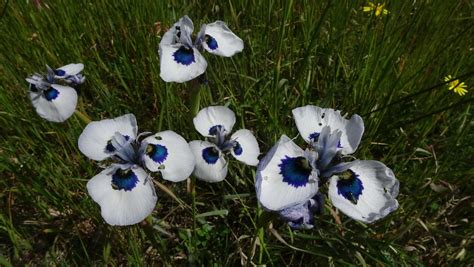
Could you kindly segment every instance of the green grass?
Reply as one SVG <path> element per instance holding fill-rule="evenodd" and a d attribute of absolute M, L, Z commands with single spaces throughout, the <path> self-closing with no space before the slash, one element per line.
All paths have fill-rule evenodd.
<path fill-rule="evenodd" d="M 159 261 L 164 265 L 237 265 L 243 264 L 294 265 L 467 265 L 473 261 L 472 191 L 474 142 L 472 115 L 474 55 L 473 5 L 468 1 L 391 1 L 387 3 L 388 16 L 376 17 L 362 12 L 363 1 L 262 1 L 240 0 L 218 1 L 42 1 L 42 8 L 37 8 L 32 1 L 10 1 L 1 20 L 0 68 L 0 265 L 58 265 L 119 264 L 144 265 Z M 189 14 L 197 29 L 200 24 L 222 19 L 245 43 L 245 51 L 229 59 L 207 54 L 209 86 L 202 91 L 201 107 L 213 104 L 227 104 L 238 114 L 237 127 L 252 129 L 265 153 L 282 134 L 296 137 L 297 131 L 290 112 L 293 108 L 308 104 L 334 108 L 363 116 L 366 130 L 356 157 L 363 159 L 377 159 L 391 167 L 400 181 L 399 210 L 371 226 L 358 223 L 341 214 L 339 225 L 330 210 L 335 210 L 328 202 L 325 214 L 317 218 L 315 230 L 295 231 L 258 207 L 254 191 L 254 169 L 232 161 L 227 179 L 219 184 L 196 183 L 196 215 L 193 220 L 192 198 L 183 182 L 175 184 L 160 180 L 179 200 L 157 187 L 158 204 L 151 217 L 144 222 L 131 227 L 111 227 L 104 223 L 99 208 L 87 194 L 85 185 L 101 168 L 82 155 L 77 148 L 77 139 L 85 125 L 77 116 L 61 124 L 50 123 L 37 116 L 27 96 L 26 76 L 45 69 L 45 64 L 56 67 L 75 62 L 84 62 L 87 81 L 80 89 L 79 109 L 95 120 L 114 117 L 131 112 L 136 115 L 140 131 L 174 130 L 189 140 L 202 139 L 190 122 L 190 84 L 167 84 L 159 78 L 158 44 L 163 34 L 180 16 Z M 462 78 L 471 90 L 464 98 L 454 94 L 441 84 L 445 75 L 466 75 Z M 264 220 L 271 220 L 271 224 L 258 228 Z M 153 24 L 160 21 L 161 31 Z"/>

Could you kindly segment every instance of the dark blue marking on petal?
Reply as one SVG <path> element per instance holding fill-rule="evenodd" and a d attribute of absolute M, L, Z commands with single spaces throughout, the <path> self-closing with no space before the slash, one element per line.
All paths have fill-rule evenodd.
<path fill-rule="evenodd" d="M 342 148 L 342 146 L 340 141 L 339 139 L 337 146 L 337 148 Z"/>
<path fill-rule="evenodd" d="M 219 151 L 214 147 L 208 147 L 204 149 L 203 148 L 202 155 L 203 159 L 209 164 L 215 164 L 219 158 Z"/>
<path fill-rule="evenodd" d="M 242 154 L 243 150 L 241 145 L 236 141 L 235 140 L 235 144 L 233 148 L 234 154 L 238 156 Z"/>
<path fill-rule="evenodd" d="M 38 92 L 38 87 L 37 89 L 36 85 L 31 83 L 29 87 L 29 90 L 32 92 Z"/>
<path fill-rule="evenodd" d="M 136 186 L 138 182 L 138 178 L 134 172 L 130 169 L 127 170 L 117 169 L 113 175 L 112 176 L 112 185 L 113 189 L 117 190 L 121 190 L 130 191 Z"/>
<path fill-rule="evenodd" d="M 46 100 L 51 101 L 57 98 L 59 94 L 59 91 L 51 87 L 51 88 L 48 89 L 44 91 L 44 95 L 46 99 Z"/>
<path fill-rule="evenodd" d="M 158 144 L 149 144 L 147 148 L 147 155 L 155 162 L 160 164 L 164 162 L 167 158 L 168 154 L 168 150 L 165 146 Z"/>
<path fill-rule="evenodd" d="M 319 138 L 320 134 L 320 133 L 315 132 L 311 134 L 310 133 L 309 139 L 313 141 L 313 142 L 317 142 Z"/>
<path fill-rule="evenodd" d="M 55 69 L 57 70 L 54 70 L 55 75 L 59 76 L 63 76 L 67 73 L 65 71 L 60 69 Z"/>
<path fill-rule="evenodd" d="M 361 180 L 357 177 L 360 177 L 350 169 L 339 175 L 339 179 L 337 183 L 338 194 L 341 195 L 352 203 L 356 205 L 362 192 L 364 189 L 364 187 Z"/>
<path fill-rule="evenodd" d="M 115 152 L 116 149 L 115 148 L 112 144 L 111 140 L 110 139 L 107 143 L 105 150 L 106 148 L 106 152 L 110 152 L 111 153 Z"/>
<path fill-rule="evenodd" d="M 112 144 L 112 140 L 110 140 L 107 142 L 106 149 L 105 147 L 106 152 L 112 153 L 116 151 L 116 149 Z M 130 140 L 130 136 L 126 135 L 121 135 L 127 140 L 125 141 L 129 141 Z"/>
<path fill-rule="evenodd" d="M 224 127 L 221 125 L 214 125 L 216 126 L 212 126 L 209 130 L 209 135 L 217 135 L 221 132 Z"/>
<path fill-rule="evenodd" d="M 280 173 L 283 177 L 283 181 L 295 187 L 305 186 L 308 182 L 310 174 L 311 176 L 312 169 L 308 161 L 305 157 L 290 157 L 286 156 L 286 158 L 281 160 L 281 162 L 278 166 L 280 167 Z"/>
<path fill-rule="evenodd" d="M 218 48 L 218 44 L 216 40 L 216 39 L 211 36 L 206 34 L 205 37 L 205 41 L 208 47 L 212 50 L 214 50 Z"/>
<path fill-rule="evenodd" d="M 187 66 L 191 64 L 196 61 L 195 60 L 194 53 L 192 48 L 188 48 L 184 46 L 181 46 L 178 50 L 173 53 L 174 60 L 178 63 Z"/>

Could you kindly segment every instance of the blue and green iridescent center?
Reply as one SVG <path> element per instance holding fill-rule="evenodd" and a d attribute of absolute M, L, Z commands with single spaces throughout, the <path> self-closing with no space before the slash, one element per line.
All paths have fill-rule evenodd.
<path fill-rule="evenodd" d="M 294 157 L 284 156 L 286 157 L 280 161 L 282 162 L 278 165 L 280 168 L 280 173 L 283 177 L 283 181 L 287 183 L 292 186 L 297 187 L 305 186 L 308 182 L 312 171 L 309 161 L 304 157 Z"/>
<path fill-rule="evenodd" d="M 348 200 L 352 203 L 356 205 L 364 189 L 363 182 L 359 179 L 359 175 L 349 169 L 341 174 L 338 175 L 339 179 L 337 182 L 337 186 L 338 194 L 342 196 Z"/>

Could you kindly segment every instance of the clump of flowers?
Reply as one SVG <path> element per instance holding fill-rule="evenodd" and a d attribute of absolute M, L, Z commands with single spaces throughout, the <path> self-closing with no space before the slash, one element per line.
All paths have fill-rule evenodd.
<path fill-rule="evenodd" d="M 248 165 L 255 166 L 259 163 L 258 158 L 260 151 L 257 140 L 249 130 L 245 129 L 241 129 L 230 135 L 236 120 L 234 112 L 225 106 L 212 106 L 200 110 L 193 120 L 194 125 L 197 131 L 208 140 L 205 141 L 197 140 L 189 142 L 191 149 L 196 159 L 196 164 L 193 175 L 202 180 L 209 182 L 218 182 L 224 180 L 227 174 L 227 164 L 226 155 L 231 155 L 238 160 Z"/>
<path fill-rule="evenodd" d="M 79 137 L 78 144 L 79 150 L 90 159 L 100 161 L 108 160 L 112 163 L 87 183 L 87 190 L 92 199 L 100 205 L 102 216 L 109 225 L 129 225 L 138 223 L 148 216 L 153 210 L 157 201 L 157 196 L 149 172 L 158 172 L 163 179 L 174 182 L 184 181 L 192 172 L 196 163 L 186 140 L 173 131 L 164 131 L 154 134 L 147 132 L 139 134 L 135 116 L 131 113 L 116 118 L 90 122 L 85 128 Z"/>
<path fill-rule="evenodd" d="M 376 17 L 383 15 L 386 15 L 390 13 L 387 9 L 384 8 L 385 4 L 377 3 L 375 4 L 371 2 L 368 2 L 366 7 L 365 5 L 363 8 L 364 13 L 365 12 L 374 13 Z"/>
<path fill-rule="evenodd" d="M 454 79 L 451 75 L 446 75 L 448 76 L 444 77 L 444 81 L 448 83 L 447 84 L 448 90 L 452 91 L 457 94 L 461 96 L 463 96 L 468 93 L 467 86 L 464 82 L 460 82 L 458 79 Z"/>
<path fill-rule="evenodd" d="M 203 74 L 207 67 L 207 63 L 200 51 L 205 50 L 209 53 L 225 57 L 230 57 L 243 50 L 243 41 L 230 30 L 224 22 L 219 21 L 209 24 L 203 24 L 193 43 L 191 35 L 194 30 L 194 24 L 188 16 L 183 16 L 164 34 L 159 45 L 160 65 L 160 77 L 167 82 L 175 82 L 182 83 L 193 79 Z"/>
<path fill-rule="evenodd" d="M 312 106 L 306 106 L 293 109 L 293 115 L 299 132 L 309 146 L 304 150 L 296 145 L 291 139 L 283 135 L 277 143 L 260 162 L 257 169 L 257 175 L 256 188 L 258 200 L 265 209 L 278 212 L 282 218 L 286 219 L 291 227 L 308 229 L 313 227 L 313 213 L 322 210 L 324 197 L 317 191 L 328 181 L 328 194 L 334 206 L 353 219 L 367 223 L 371 223 L 384 217 L 399 207 L 396 198 L 398 194 L 399 183 L 392 171 L 381 162 L 370 160 L 361 160 L 347 161 L 348 155 L 356 151 L 365 128 L 361 116 L 355 115 L 348 120 L 342 117 L 339 111 Z"/>
<path fill-rule="evenodd" d="M 35 109 L 39 116 L 49 121 L 56 122 L 62 122 L 66 120 L 74 113 L 77 103 L 78 98 L 77 93 L 73 87 L 81 84 L 85 81 L 85 77 L 80 73 L 85 66 L 81 63 L 76 64 L 68 64 L 57 69 L 53 69 L 48 66 L 46 75 L 36 73 L 25 79 L 29 84 L 29 96 Z"/>

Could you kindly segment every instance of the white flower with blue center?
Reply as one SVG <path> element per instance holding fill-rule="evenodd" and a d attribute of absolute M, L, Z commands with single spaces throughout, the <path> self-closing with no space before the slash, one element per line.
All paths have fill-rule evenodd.
<path fill-rule="evenodd" d="M 85 128 L 81 134 L 78 141 L 79 150 L 90 159 L 101 161 L 110 158 L 114 163 L 99 174 L 93 177 L 87 184 L 88 191 L 93 200 L 101 206 L 101 214 L 107 223 L 113 225 L 129 225 L 138 223 L 147 217 L 153 210 L 158 200 L 150 176 L 146 170 L 159 173 L 163 179 L 175 182 L 183 181 L 192 173 L 195 163 L 194 157 L 187 142 L 184 138 L 172 131 L 164 131 L 154 134 L 147 133 L 137 134 L 138 128 L 134 114 L 127 114 L 117 118 L 91 122 Z"/>
<path fill-rule="evenodd" d="M 199 51 L 203 49 L 213 54 L 226 57 L 230 57 L 243 50 L 243 41 L 230 30 L 224 22 L 219 21 L 209 24 L 202 25 L 194 43 L 192 41 L 191 35 L 194 30 L 194 24 L 188 16 L 184 16 L 169 29 L 163 36 L 159 46 L 160 62 L 160 77 L 167 82 L 175 82 L 182 83 L 193 79 L 204 73 L 207 67 L 207 63 Z"/>
<path fill-rule="evenodd" d="M 348 162 L 343 161 L 344 156 L 354 152 L 359 145 L 364 129 L 363 120 L 357 115 L 352 116 L 350 120 L 343 118 L 338 111 L 331 109 L 323 109 L 319 107 L 310 105 L 294 109 L 293 113 L 298 130 L 303 137 L 319 155 L 316 163 L 322 182 L 329 180 L 329 197 L 335 207 L 352 218 L 363 222 L 370 223 L 382 218 L 398 208 L 397 196 L 399 187 L 399 183 L 392 171 L 381 162 L 369 160 L 359 160 Z"/>
<path fill-rule="evenodd" d="M 208 139 L 205 141 L 196 140 L 189 143 L 196 160 L 196 165 L 193 174 L 199 179 L 209 182 L 218 182 L 224 180 L 227 174 L 227 164 L 226 155 L 230 154 L 239 161 L 251 166 L 256 166 L 259 162 L 258 157 L 260 153 L 258 142 L 252 133 L 246 129 L 241 129 L 230 135 L 236 120 L 234 112 L 225 106 L 213 106 L 201 109 L 193 120 L 194 126 L 200 134 Z"/>
<path fill-rule="evenodd" d="M 256 189 L 258 200 L 265 209 L 278 212 L 282 218 L 286 219 L 291 227 L 307 229 L 312 227 L 313 207 L 322 207 L 322 200 L 317 197 L 318 187 L 329 181 L 329 197 L 335 207 L 352 218 L 363 222 L 370 223 L 382 218 L 398 208 L 398 203 L 395 198 L 398 194 L 399 183 L 392 171 L 381 162 L 366 160 L 357 160 L 350 162 L 344 162 L 344 156 L 354 152 L 359 145 L 364 129 L 363 120 L 357 115 L 352 116 L 350 120 L 343 118 L 338 111 L 331 109 L 324 109 L 314 106 L 307 106 L 294 109 L 293 113 L 298 130 L 310 147 L 304 151 L 285 136 L 273 147 L 261 161 L 257 169 Z"/>
<path fill-rule="evenodd" d="M 70 86 L 75 86 L 81 84 L 85 81 L 85 77 L 80 73 L 85 65 L 80 63 L 78 64 L 70 64 L 54 70 L 47 66 L 48 70 L 46 76 L 36 73 L 25 80 L 29 83 L 29 96 L 39 116 L 49 121 L 56 122 L 62 122 L 66 120 L 74 113 L 77 103 L 78 96 L 76 90 Z M 64 82 L 63 86 L 60 82 Z"/>

